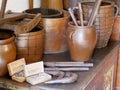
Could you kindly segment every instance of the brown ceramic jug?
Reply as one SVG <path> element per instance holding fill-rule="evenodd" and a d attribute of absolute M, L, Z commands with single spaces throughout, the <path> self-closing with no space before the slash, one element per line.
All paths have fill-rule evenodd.
<path fill-rule="evenodd" d="M 34 29 L 27 33 L 21 34 L 16 35 L 16 39 L 17 53 L 17 59 L 23 58 L 24 57 L 26 61 L 26 63 L 31 63 L 39 61 L 42 59 L 42 56 L 44 48 L 44 44 L 45 38 L 44 39 L 45 35 L 45 29 L 44 31 L 43 27 L 35 27 Z"/>
<path fill-rule="evenodd" d="M 119 27 L 120 23 L 120 16 L 116 16 L 118 17 L 115 17 L 113 28 L 112 33 L 110 39 L 112 41 L 120 41 L 120 25 Z"/>
<path fill-rule="evenodd" d="M 94 49 L 96 45 L 97 40 L 97 36 L 95 30 L 95 26 L 76 26 L 72 24 L 74 23 L 70 22 L 68 23 L 67 36 L 67 42 L 70 54 L 72 60 L 77 61 L 87 61 L 91 59 Z"/>
<path fill-rule="evenodd" d="M 64 11 L 64 16 L 60 18 L 42 18 L 42 21 L 41 21 L 46 31 L 45 48 L 44 53 L 47 54 L 59 53 L 67 51 L 66 37 L 65 32 L 66 34 L 67 25 L 69 21 L 70 17 L 69 13 L 66 11 Z"/>
<path fill-rule="evenodd" d="M 14 41 L 15 38 L 13 32 L 6 30 L 0 30 L 0 76 L 3 76 L 7 74 L 8 72 L 7 68 L 7 64 L 15 60 L 16 60 L 16 47 Z"/>
<path fill-rule="evenodd" d="M 63 52 L 67 50 L 66 40 L 66 36 L 65 35 L 68 22 L 70 20 L 70 16 L 68 12 L 63 10 L 58 10 L 63 13 L 63 16 L 61 17 L 51 17 L 53 18 L 49 17 L 52 15 L 48 15 L 48 17 L 42 17 L 41 23 L 45 29 L 45 44 L 44 53 L 47 54 L 59 53 Z M 30 11 L 26 13 L 28 13 L 37 14 L 35 13 L 30 10 L 28 10 Z M 34 11 L 40 13 L 40 10 L 36 10 L 38 11 Z"/>

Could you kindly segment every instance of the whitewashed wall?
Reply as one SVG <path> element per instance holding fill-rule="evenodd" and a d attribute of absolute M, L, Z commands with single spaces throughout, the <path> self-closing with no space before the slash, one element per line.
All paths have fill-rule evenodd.
<path fill-rule="evenodd" d="M 29 2 L 29 0 L 7 0 L 7 4 L 6 11 L 9 10 L 11 10 L 15 12 L 20 12 L 25 10 L 29 8 L 29 4 L 28 6 Z M 41 0 L 34 0 L 34 7 L 40 7 Z M 1 6 L 2 0 L 0 0 L 0 8 Z"/>

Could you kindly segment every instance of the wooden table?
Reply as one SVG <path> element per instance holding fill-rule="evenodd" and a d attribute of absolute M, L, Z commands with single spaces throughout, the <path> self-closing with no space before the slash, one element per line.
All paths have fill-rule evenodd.
<path fill-rule="evenodd" d="M 118 55 L 119 43 L 117 42 L 111 42 L 107 47 L 100 49 L 95 49 L 95 51 L 93 55 L 93 58 L 89 61 L 94 63 L 94 67 L 90 68 L 90 70 L 88 71 L 76 72 L 79 76 L 77 82 L 70 84 L 53 84 L 55 85 L 40 84 L 33 86 L 25 82 L 26 83 L 18 83 L 14 81 L 11 80 L 10 77 L 0 77 L 0 87 L 3 87 L 15 90 L 106 90 L 108 87 L 108 90 L 113 90 L 114 86 L 115 86 L 116 70 Z M 48 61 L 69 61 L 70 59 L 69 53 L 68 52 L 64 52 L 64 53 L 53 55 L 44 55 L 44 60 L 46 61 L 50 60 Z"/>

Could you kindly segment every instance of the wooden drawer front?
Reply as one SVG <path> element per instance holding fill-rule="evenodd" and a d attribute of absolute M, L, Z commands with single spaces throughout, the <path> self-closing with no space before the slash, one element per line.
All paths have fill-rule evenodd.
<path fill-rule="evenodd" d="M 113 90 L 113 86 L 114 84 L 112 83 L 115 83 L 116 69 L 117 61 L 116 63 L 117 59 L 117 52 L 115 53 L 113 53 L 111 57 L 107 57 L 106 59 L 107 63 L 106 61 L 105 64 L 101 66 L 102 68 L 101 69 L 96 75 L 90 82 L 88 85 L 87 84 L 84 90 Z"/>
<path fill-rule="evenodd" d="M 116 90 L 120 90 L 120 50 L 119 48 L 119 52 L 118 63 L 117 69 L 116 82 Z"/>

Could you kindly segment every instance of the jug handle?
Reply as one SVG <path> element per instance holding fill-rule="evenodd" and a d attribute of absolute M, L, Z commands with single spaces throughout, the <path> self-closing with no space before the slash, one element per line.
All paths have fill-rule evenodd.
<path fill-rule="evenodd" d="M 114 5 L 114 8 L 116 8 L 115 18 L 117 16 L 119 11 L 119 7 L 116 5 Z"/>
<path fill-rule="evenodd" d="M 72 31 L 72 34 L 71 32 L 69 37 L 73 43 L 73 40 L 74 42 L 73 37 L 74 33 L 75 35 L 75 31 Z"/>

